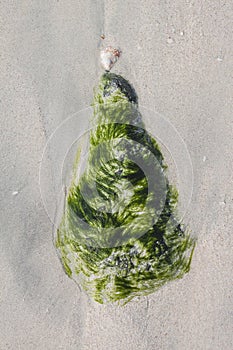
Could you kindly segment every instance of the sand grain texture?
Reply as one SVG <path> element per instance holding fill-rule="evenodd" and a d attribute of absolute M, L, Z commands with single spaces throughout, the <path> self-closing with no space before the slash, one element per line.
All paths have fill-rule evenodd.
<path fill-rule="evenodd" d="M 1 167 L 0 196 L 1 200 L 0 297 L 0 349 L 52 349 L 83 350 L 92 349 L 105 350 L 134 349 L 151 350 L 160 349 L 229 350 L 233 348 L 232 329 L 233 318 L 232 307 L 232 248 L 233 168 L 232 65 L 233 61 L 232 30 L 233 7 L 231 2 L 214 0 L 200 1 L 72 1 L 22 1 L 4 2 L 0 3 L 1 89 L 0 95 L 1 121 L 0 135 L 1 141 Z M 122 308 L 112 305 L 102 306 L 90 301 L 64 273 L 52 243 L 52 227 L 41 202 L 38 181 L 39 167 L 43 150 L 49 136 L 60 123 L 71 114 L 89 105 L 93 94 L 92 89 L 98 80 L 101 70 L 98 64 L 98 52 L 102 34 L 123 50 L 123 54 L 114 71 L 121 73 L 134 85 L 142 105 L 148 106 L 168 118 L 180 133 L 189 150 L 193 164 L 194 178 L 193 196 L 185 220 L 198 237 L 198 241 L 190 273 L 183 279 L 167 285 L 153 295 L 135 300 Z M 46 185 L 53 204 L 56 167 L 55 154 L 47 160 L 48 181 Z M 69 140 L 69 133 L 64 139 Z"/>

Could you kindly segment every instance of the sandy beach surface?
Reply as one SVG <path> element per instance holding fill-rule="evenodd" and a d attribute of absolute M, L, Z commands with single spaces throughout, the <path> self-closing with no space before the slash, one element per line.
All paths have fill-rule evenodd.
<path fill-rule="evenodd" d="M 0 214 L 0 350 L 12 349 L 123 350 L 173 350 L 229 350 L 233 348 L 232 278 L 233 274 L 232 233 L 233 193 L 233 119 L 232 110 L 233 62 L 232 27 L 233 5 L 231 1 L 202 0 L 153 1 L 43 0 L 19 1 L 14 0 L 0 3 L 0 46 L 1 50 L 0 91 L 1 125 L 0 129 L 1 147 Z M 166 118 L 179 133 L 190 154 L 193 171 L 193 189 L 191 202 L 183 219 L 198 239 L 190 272 L 182 279 L 166 285 L 157 292 L 147 297 L 137 298 L 123 307 L 112 305 L 100 305 L 90 300 L 64 272 L 53 245 L 52 234 L 53 228 L 41 199 L 40 186 L 46 195 L 46 206 L 53 211 L 56 198 L 57 175 L 60 171 L 57 161 L 57 150 L 64 152 L 73 136 L 71 130 L 65 131 L 43 162 L 43 184 L 39 186 L 39 172 L 44 148 L 54 130 L 68 117 L 90 105 L 94 87 L 102 72 L 99 63 L 99 51 L 102 43 L 101 34 L 105 34 L 105 44 L 119 45 L 124 53 L 113 71 L 121 73 L 134 85 L 139 97 L 140 104 Z M 147 122 L 153 126 L 153 112 Z"/>

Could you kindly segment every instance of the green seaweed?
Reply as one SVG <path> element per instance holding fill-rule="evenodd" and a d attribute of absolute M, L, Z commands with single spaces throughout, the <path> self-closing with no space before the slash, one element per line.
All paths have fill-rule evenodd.
<path fill-rule="evenodd" d="M 138 99 L 135 91 L 129 83 L 121 76 L 107 72 L 101 78 L 94 96 L 92 126 L 89 139 L 88 159 L 85 170 L 82 175 L 77 176 L 80 159 L 75 161 L 74 174 L 67 196 L 65 210 L 56 237 L 56 247 L 59 252 L 64 269 L 68 276 L 79 282 L 93 299 L 100 303 L 118 301 L 128 302 L 134 297 L 151 293 L 167 282 L 181 277 L 189 271 L 195 243 L 188 230 L 183 228 L 176 217 L 175 212 L 178 199 L 178 191 L 168 183 L 163 156 L 156 141 L 146 130 L 138 108 Z"/>

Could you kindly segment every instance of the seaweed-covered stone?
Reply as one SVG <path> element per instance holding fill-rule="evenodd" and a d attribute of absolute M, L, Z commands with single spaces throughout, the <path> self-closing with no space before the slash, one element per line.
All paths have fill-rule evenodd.
<path fill-rule="evenodd" d="M 102 76 L 94 96 L 92 126 L 89 137 L 88 156 L 85 169 L 80 176 L 80 163 L 75 164 L 72 184 L 69 189 L 64 213 L 56 237 L 56 246 L 59 251 L 62 263 L 67 274 L 79 283 L 88 293 L 92 298 L 101 303 L 121 300 L 125 303 L 135 296 L 144 295 L 151 293 L 168 281 L 180 278 L 189 270 L 193 251 L 195 243 L 187 231 L 183 230 L 176 218 L 174 213 L 178 198 L 177 190 L 169 184 L 165 173 L 166 169 L 162 154 L 156 141 L 146 130 L 137 105 L 137 96 L 135 91 L 128 81 L 119 75 L 108 72 Z"/>

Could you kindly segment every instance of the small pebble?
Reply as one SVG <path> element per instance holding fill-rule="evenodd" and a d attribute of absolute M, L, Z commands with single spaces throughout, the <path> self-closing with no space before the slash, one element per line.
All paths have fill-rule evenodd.
<path fill-rule="evenodd" d="M 168 45 L 169 44 L 172 44 L 173 42 L 173 40 L 170 36 L 167 40 Z"/>
<path fill-rule="evenodd" d="M 111 69 L 117 61 L 121 54 L 121 50 L 117 49 L 110 46 L 101 51 L 100 56 L 101 60 L 101 64 L 104 69 L 108 71 L 112 70 Z"/>
<path fill-rule="evenodd" d="M 180 31 L 180 35 L 183 36 L 184 35 L 184 31 Z"/>
<path fill-rule="evenodd" d="M 217 57 L 217 61 L 220 62 L 224 61 L 223 60 L 223 58 L 219 57 Z"/>
<path fill-rule="evenodd" d="M 206 160 L 206 156 L 203 157 L 203 162 L 207 161 Z"/>
<path fill-rule="evenodd" d="M 14 196 L 18 195 L 19 192 L 17 191 L 13 191 L 12 194 L 12 196 Z"/>

